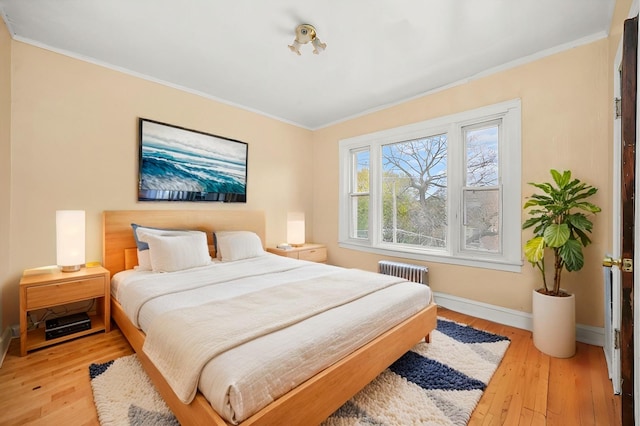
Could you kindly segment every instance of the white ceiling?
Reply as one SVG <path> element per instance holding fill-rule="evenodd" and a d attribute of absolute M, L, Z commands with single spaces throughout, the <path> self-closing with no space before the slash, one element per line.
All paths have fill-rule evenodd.
<path fill-rule="evenodd" d="M 30 43 L 196 93 L 311 129 L 315 129 L 476 76 L 606 36 L 616 0 L 252 0 L 0 0 L 0 10 L 14 39 Z M 289 50 L 296 26 L 302 23 L 314 24 L 320 40 L 328 45 L 320 55 L 313 55 L 311 45 L 303 45 L 301 57 Z"/>

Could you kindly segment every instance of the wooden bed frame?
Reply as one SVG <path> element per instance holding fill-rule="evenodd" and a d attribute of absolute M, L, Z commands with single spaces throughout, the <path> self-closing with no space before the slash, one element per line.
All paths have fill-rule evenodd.
<path fill-rule="evenodd" d="M 284 395 L 241 423 L 243 425 L 304 425 L 319 424 L 370 382 L 380 373 L 423 338 L 428 339 L 428 335 L 436 326 L 436 304 L 431 305 L 378 337 Z M 264 245 L 265 237 L 265 213 L 258 211 L 207 210 L 134 210 L 130 211 L 104 211 L 103 216 L 103 265 L 112 275 L 133 265 L 130 254 L 136 252 L 131 223 L 136 223 L 146 226 L 207 230 L 210 245 L 213 230 L 250 230 L 259 235 Z M 178 398 L 160 373 L 142 350 L 145 334 L 130 322 L 118 302 L 112 298 L 111 305 L 112 317 L 136 352 L 141 363 L 162 396 L 182 425 L 200 424 L 229 425 L 214 409 L 199 391 L 191 404 L 184 404 Z M 129 254 L 125 262 L 125 252 Z"/>

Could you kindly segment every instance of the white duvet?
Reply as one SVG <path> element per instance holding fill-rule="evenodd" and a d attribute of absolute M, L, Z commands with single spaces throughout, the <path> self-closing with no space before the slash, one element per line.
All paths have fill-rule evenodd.
<path fill-rule="evenodd" d="M 398 323 L 427 306 L 431 297 L 428 287 L 388 277 L 382 279 L 384 284 L 342 302 L 333 301 L 321 309 L 312 302 L 326 298 L 322 293 L 315 295 L 311 288 L 322 284 L 322 280 L 334 281 L 357 276 L 359 280 L 380 282 L 380 275 L 362 271 L 349 270 L 321 264 L 300 261 L 268 254 L 257 258 L 225 263 L 218 262 L 208 266 L 185 271 L 161 274 L 146 272 L 125 271 L 113 277 L 112 291 L 131 320 L 157 342 L 174 338 L 173 348 L 183 346 L 191 332 L 176 322 L 182 311 L 202 329 L 222 330 L 222 335 L 234 334 L 243 328 L 245 339 L 212 345 L 217 348 L 211 356 L 194 355 L 202 367 L 195 372 L 186 369 L 193 364 L 189 358 L 181 365 L 168 361 L 175 377 L 195 383 L 219 414 L 234 424 L 242 421 L 278 397 Z M 244 295 L 253 304 L 260 293 L 276 294 L 292 287 L 299 291 L 304 282 L 315 283 L 302 293 L 306 304 L 286 303 L 265 299 L 265 304 L 285 306 L 295 304 L 298 318 L 281 327 L 263 327 L 271 332 L 266 334 L 256 325 L 250 309 L 242 316 Z M 205 311 L 215 312 L 215 304 L 227 300 L 238 313 L 232 316 L 204 315 Z M 249 329 L 256 328 L 250 339 L 246 338 L 246 327 L 238 324 L 250 324 Z M 164 358 L 154 343 L 155 360 Z M 171 317 L 172 326 L 167 326 L 166 317 Z M 314 315 L 299 315 L 308 311 L 314 311 Z M 348 285 L 346 280 L 339 285 Z M 263 314 L 269 310 L 261 309 Z"/>

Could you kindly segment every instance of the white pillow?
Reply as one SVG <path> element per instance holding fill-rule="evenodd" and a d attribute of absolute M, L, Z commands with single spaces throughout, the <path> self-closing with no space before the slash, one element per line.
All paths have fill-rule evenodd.
<path fill-rule="evenodd" d="M 247 231 L 218 231 L 213 233 L 213 239 L 216 258 L 220 260 L 222 259 L 221 251 L 219 247 L 218 240 L 219 236 L 228 238 L 230 236 L 234 234 L 240 234 L 244 232 L 249 232 Z"/>
<path fill-rule="evenodd" d="M 132 223 L 133 232 L 137 247 L 137 251 L 138 265 L 135 269 L 139 271 L 152 271 L 150 260 L 149 246 L 147 242 L 140 239 L 140 233 L 145 232 L 149 234 L 160 235 L 171 235 L 175 234 L 180 235 L 195 231 L 147 227 Z"/>
<path fill-rule="evenodd" d="M 232 261 L 250 258 L 265 255 L 260 238 L 254 232 L 246 231 L 219 231 L 215 233 L 216 239 L 216 247 L 217 257 L 223 261 Z"/>
<path fill-rule="evenodd" d="M 206 236 L 205 232 L 195 231 L 191 231 L 180 234 L 176 233 L 159 234 L 156 232 L 148 232 L 145 230 L 138 230 L 139 239 L 149 244 L 149 253 L 151 270 L 155 272 L 169 272 L 183 270 L 207 265 L 211 263 Z"/>
<path fill-rule="evenodd" d="M 148 248 L 145 250 L 137 250 L 137 254 L 138 264 L 135 268 L 136 270 L 141 271 L 150 271 L 152 270 L 150 258 L 150 251 Z"/>
<path fill-rule="evenodd" d="M 133 231 L 134 237 L 138 250 L 143 251 L 148 250 L 148 244 L 145 242 L 140 240 L 139 236 L 138 231 L 144 231 L 148 233 L 156 234 L 161 235 L 174 234 L 172 233 L 181 234 L 187 232 L 191 232 L 191 230 L 161 228 L 144 226 L 133 223 L 131 224 Z"/>

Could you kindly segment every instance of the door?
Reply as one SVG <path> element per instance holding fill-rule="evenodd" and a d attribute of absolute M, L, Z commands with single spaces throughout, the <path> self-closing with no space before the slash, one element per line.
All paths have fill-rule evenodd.
<path fill-rule="evenodd" d="M 637 74 L 638 38 L 638 16 L 625 21 L 624 26 L 622 56 L 621 89 L 621 133 L 622 137 L 621 158 L 621 212 L 620 221 L 621 255 L 623 263 L 627 258 L 633 266 L 634 252 L 635 213 L 636 145 Z M 634 318 L 633 305 L 634 270 L 623 270 L 621 274 L 621 319 L 620 330 L 621 391 L 622 425 L 634 425 L 634 329 L 633 324 Z"/>
<path fill-rule="evenodd" d="M 621 383 L 619 333 L 621 324 L 620 302 L 621 272 L 619 268 L 612 267 L 611 259 L 621 259 L 621 208 L 622 204 L 621 195 L 621 156 L 622 146 L 620 101 L 621 95 L 622 41 L 618 48 L 614 63 L 613 82 L 615 103 L 613 125 L 613 198 L 612 237 L 613 249 L 611 254 L 607 254 L 603 268 L 603 276 L 605 299 L 604 297 L 605 324 L 604 349 L 607 365 L 613 388 L 615 394 L 621 394 Z"/>

